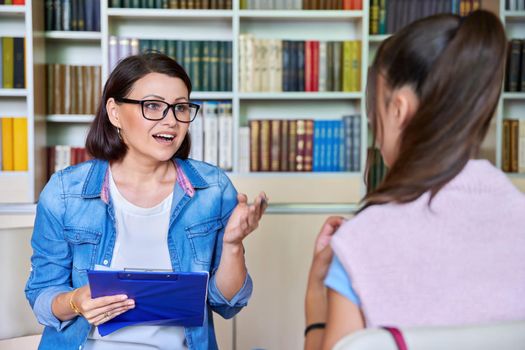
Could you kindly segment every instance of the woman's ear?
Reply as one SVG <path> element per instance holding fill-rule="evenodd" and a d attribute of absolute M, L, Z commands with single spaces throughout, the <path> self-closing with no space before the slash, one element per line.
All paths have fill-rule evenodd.
<path fill-rule="evenodd" d="M 120 129 L 121 127 L 120 121 L 119 118 L 119 106 L 114 99 L 115 98 L 109 98 L 106 103 L 106 108 L 107 114 L 112 125 Z"/>
<path fill-rule="evenodd" d="M 415 113 L 418 107 L 418 97 L 410 86 L 405 86 L 398 89 L 394 92 L 393 100 L 394 116 L 396 123 L 400 129 L 403 129 L 408 123 L 411 119 Z"/>

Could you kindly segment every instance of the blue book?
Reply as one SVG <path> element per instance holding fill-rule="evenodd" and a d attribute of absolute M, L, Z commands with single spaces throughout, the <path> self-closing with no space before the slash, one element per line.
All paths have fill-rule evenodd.
<path fill-rule="evenodd" d="M 361 153 L 361 116 L 359 115 L 352 116 L 353 121 L 352 126 L 353 126 L 352 131 L 352 168 L 351 170 L 356 172 L 360 171 Z"/>
<path fill-rule="evenodd" d="M 135 301 L 135 307 L 98 326 L 100 335 L 104 336 L 124 327 L 134 325 L 167 325 L 189 327 L 198 327 L 203 325 L 207 294 L 209 276 L 208 272 L 189 272 L 185 273 L 165 272 L 159 272 L 95 270 L 88 270 L 88 277 L 92 298 L 122 294 Z"/>
<path fill-rule="evenodd" d="M 335 120 L 331 122 L 333 131 L 332 133 L 333 135 L 333 154 L 332 167 L 331 171 L 335 171 L 333 172 L 339 171 L 340 164 L 339 159 L 340 159 L 341 127 L 340 123 L 341 124 L 339 120 Z"/>
<path fill-rule="evenodd" d="M 315 172 L 319 172 L 320 170 L 320 148 L 321 144 L 320 141 L 321 121 L 316 120 L 315 122 L 314 120 L 314 126 L 313 147 L 313 164 L 312 171 Z"/>
<path fill-rule="evenodd" d="M 326 121 L 326 137 L 325 141 L 326 147 L 326 166 L 325 171 L 332 171 L 333 166 L 332 161 L 333 163 L 333 129 L 331 123 L 331 121 Z"/>

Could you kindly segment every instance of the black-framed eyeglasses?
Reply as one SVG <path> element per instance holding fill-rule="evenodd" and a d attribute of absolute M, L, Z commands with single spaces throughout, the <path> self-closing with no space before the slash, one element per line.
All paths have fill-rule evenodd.
<path fill-rule="evenodd" d="M 183 102 L 171 104 L 160 100 L 137 100 L 125 98 L 115 98 L 116 101 L 121 103 L 140 104 L 143 117 L 148 120 L 157 121 L 164 119 L 171 108 L 176 120 L 183 123 L 191 123 L 195 118 L 199 110 L 200 106 L 196 104 L 188 102 Z"/>

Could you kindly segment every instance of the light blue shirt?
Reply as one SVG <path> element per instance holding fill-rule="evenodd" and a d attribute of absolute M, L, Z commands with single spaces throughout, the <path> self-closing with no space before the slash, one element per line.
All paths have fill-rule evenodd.
<path fill-rule="evenodd" d="M 327 287 L 332 289 L 345 297 L 358 306 L 361 304 L 358 296 L 354 290 L 349 276 L 342 265 L 340 261 L 334 253 L 334 255 L 330 267 L 324 282 Z"/>
<path fill-rule="evenodd" d="M 60 322 L 51 311 L 51 302 L 59 294 L 88 284 L 87 271 L 96 265 L 111 266 L 116 237 L 114 208 L 108 194 L 108 161 L 91 160 L 55 173 L 42 192 L 38 203 L 32 240 L 31 272 L 26 287 L 26 296 L 39 322 L 45 326 L 39 350 L 82 349 L 91 327 L 85 318 L 78 317 L 66 322 Z M 223 171 L 214 166 L 198 161 L 176 159 L 176 163 L 182 170 L 195 190 L 192 197 L 177 184 L 174 187 L 167 242 L 172 268 L 174 272 L 208 271 L 210 275 L 207 304 L 203 327 L 184 328 L 188 348 L 192 350 L 217 349 L 211 311 L 215 312 L 225 318 L 231 318 L 246 305 L 252 292 L 252 280 L 248 274 L 242 288 L 228 301 L 217 288 L 215 275 L 221 258 L 224 229 L 229 218 L 237 203 L 237 192 Z"/>

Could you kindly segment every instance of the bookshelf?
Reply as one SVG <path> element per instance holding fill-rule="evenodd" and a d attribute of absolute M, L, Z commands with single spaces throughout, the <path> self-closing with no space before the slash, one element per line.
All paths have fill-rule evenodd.
<path fill-rule="evenodd" d="M 505 137 L 505 124 L 512 120 L 518 120 L 518 124 L 525 123 L 525 92 L 511 92 L 507 91 L 507 87 L 504 87 L 498 108 L 497 113 L 496 150 L 497 156 L 496 164 L 502 169 L 507 170 L 505 155 L 508 151 L 509 146 L 505 144 L 508 137 L 508 133 Z M 517 39 L 525 39 L 525 10 L 517 10 L 510 7 L 515 2 L 510 2 L 500 1 L 499 8 L 500 17 L 505 27 L 508 40 Z M 519 172 L 519 163 L 518 165 L 518 172 L 508 172 L 507 174 L 513 183 L 521 189 L 525 191 L 525 172 Z M 521 148 L 525 146 L 518 133 L 517 137 L 518 153 L 523 152 Z M 506 70 L 510 71 L 509 66 Z M 509 49 L 511 53 L 513 49 Z M 522 127 L 519 124 L 518 128 Z"/>
<path fill-rule="evenodd" d="M 39 14 L 36 16 L 31 2 L 27 2 L 26 5 L 0 5 L 0 37 L 25 37 L 24 66 L 24 88 L 0 88 L 0 116 L 4 118 L 12 117 L 19 118 L 25 118 L 27 122 L 27 128 L 24 133 L 27 137 L 27 156 L 23 154 L 23 158 L 27 158 L 27 170 L 19 171 L 10 171 L 0 170 L 0 203 L 33 203 L 35 190 L 41 188 L 42 184 L 41 172 L 42 167 L 39 149 L 44 143 L 42 135 L 43 122 L 42 117 L 43 90 L 41 89 L 43 81 L 39 75 L 41 56 L 39 52 L 42 42 L 40 38 L 33 35 L 33 27 L 39 25 Z"/>

